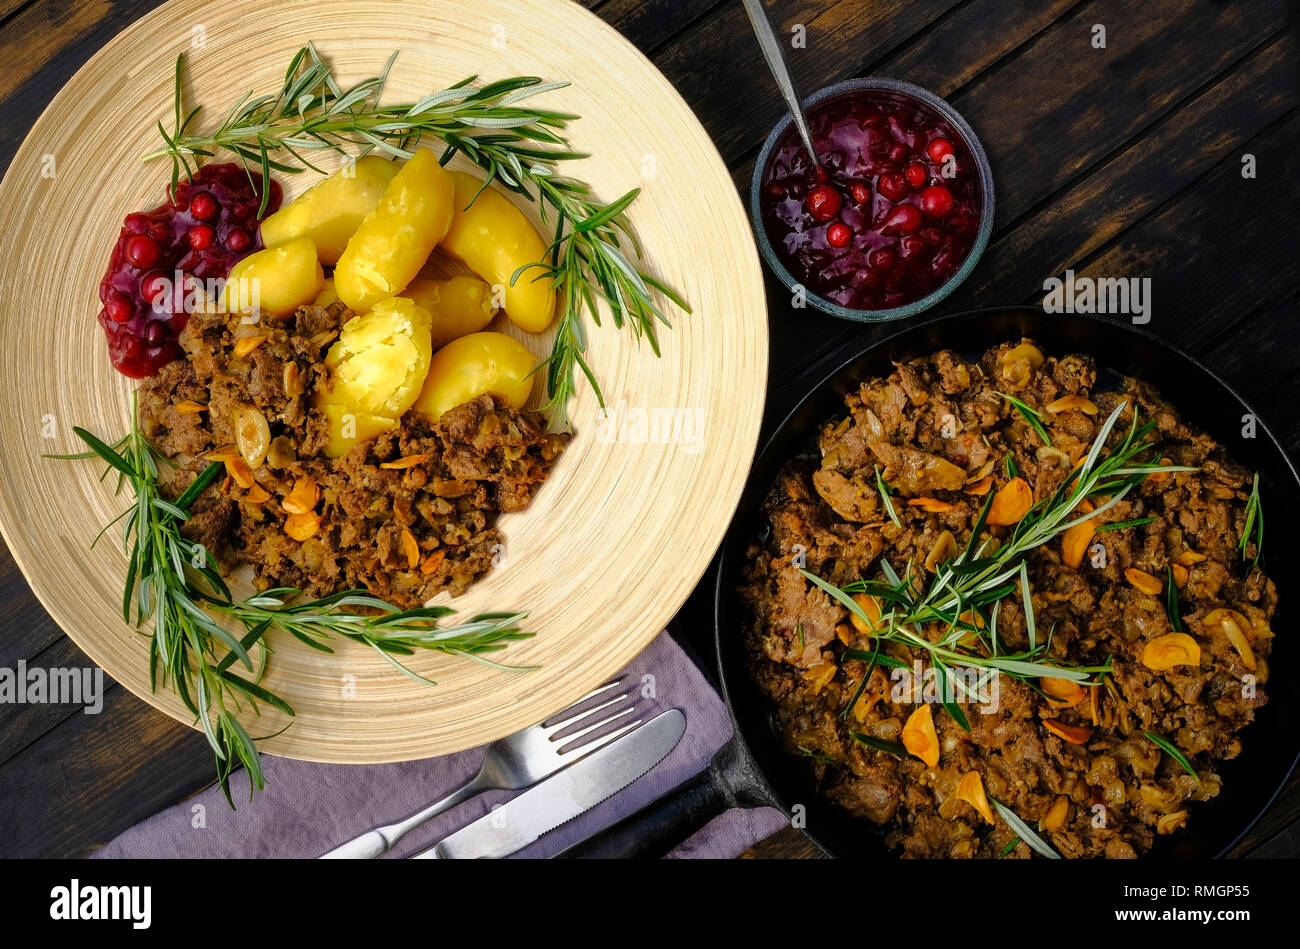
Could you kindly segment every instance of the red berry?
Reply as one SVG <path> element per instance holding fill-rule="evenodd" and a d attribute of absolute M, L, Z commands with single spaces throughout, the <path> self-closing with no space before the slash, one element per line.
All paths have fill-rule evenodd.
<path fill-rule="evenodd" d="M 877 185 L 877 189 L 880 194 L 892 201 L 898 201 L 907 195 L 909 188 L 905 176 L 901 173 L 888 173 L 880 176 Z"/>
<path fill-rule="evenodd" d="M 939 218 L 947 216 L 953 210 L 954 200 L 950 191 L 942 185 L 936 185 L 925 188 L 920 194 L 920 207 L 927 216 Z"/>
<path fill-rule="evenodd" d="M 891 147 L 888 156 L 888 160 L 890 164 L 897 166 L 902 165 L 910 156 L 910 149 L 905 145 L 901 143 L 897 143 Z"/>
<path fill-rule="evenodd" d="M 807 212 L 815 219 L 821 221 L 828 221 L 836 216 L 840 211 L 842 200 L 838 191 L 829 185 L 821 185 L 809 191 L 806 203 Z"/>
<path fill-rule="evenodd" d="M 162 323 L 156 320 L 153 320 L 148 323 L 143 334 L 146 345 L 153 347 L 160 346 L 164 341 L 166 337 L 166 332 Z"/>
<path fill-rule="evenodd" d="M 164 302 L 171 289 L 169 277 L 160 272 L 154 272 L 147 275 L 141 280 L 140 291 L 143 297 L 152 304 L 158 305 Z"/>
<path fill-rule="evenodd" d="M 247 249 L 252 241 L 248 232 L 242 228 L 233 228 L 227 235 L 225 241 L 226 245 L 232 252 L 239 253 Z"/>
<path fill-rule="evenodd" d="M 909 234 L 914 232 L 922 225 L 922 215 L 916 206 L 910 204 L 898 205 L 886 219 L 881 229 L 881 233 L 886 235 Z"/>
<path fill-rule="evenodd" d="M 200 192 L 193 197 L 190 204 L 190 210 L 194 217 L 203 221 L 209 221 L 216 217 L 219 208 L 216 201 L 208 192 Z"/>
<path fill-rule="evenodd" d="M 943 163 L 947 157 L 953 153 L 953 146 L 949 141 L 943 138 L 937 138 L 929 143 L 926 150 L 928 157 L 935 163 Z"/>
<path fill-rule="evenodd" d="M 125 246 L 125 255 L 131 264 L 142 269 L 147 269 L 157 263 L 161 253 L 161 249 L 156 241 L 150 236 L 143 234 L 139 234 L 128 239 Z"/>
<path fill-rule="evenodd" d="M 927 170 L 923 164 L 919 162 L 911 162 L 905 170 L 905 177 L 908 184 L 914 188 L 919 188 L 923 187 L 928 179 L 929 175 Z"/>
<path fill-rule="evenodd" d="M 827 241 L 832 247 L 841 248 L 847 246 L 852 239 L 853 233 L 851 229 L 846 225 L 840 222 L 835 222 L 829 226 L 826 233 Z"/>
<path fill-rule="evenodd" d="M 119 292 L 113 292 L 105 306 L 106 312 L 112 321 L 118 323 L 125 323 L 131 318 L 132 309 L 128 300 L 125 295 Z"/>
<path fill-rule="evenodd" d="M 887 272 L 893 269 L 897 262 L 897 255 L 893 249 L 889 248 L 878 248 L 870 253 L 868 260 L 871 266 L 877 270 Z"/>
<path fill-rule="evenodd" d="M 195 250 L 204 250 L 211 246 L 214 238 L 214 233 L 212 228 L 206 225 L 197 225 L 188 232 L 188 242 L 190 247 Z"/>
<path fill-rule="evenodd" d="M 867 185 L 860 182 L 855 182 L 851 188 L 851 193 L 855 202 L 861 205 L 863 205 L 870 201 L 871 195 L 870 190 Z"/>

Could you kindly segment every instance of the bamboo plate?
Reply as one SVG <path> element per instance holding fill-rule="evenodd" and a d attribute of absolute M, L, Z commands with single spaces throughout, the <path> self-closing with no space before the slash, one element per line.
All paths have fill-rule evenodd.
<path fill-rule="evenodd" d="M 572 166 L 606 201 L 640 185 L 631 214 L 652 271 L 682 292 L 695 309 L 661 334 L 663 358 L 610 324 L 590 330 L 589 359 L 620 424 L 601 423 L 595 398 L 584 385 L 570 409 L 576 437 L 528 511 L 504 517 L 505 563 L 452 604 L 463 617 L 483 610 L 526 609 L 535 638 L 513 645 L 500 658 L 540 670 L 509 674 L 451 657 L 415 656 L 410 666 L 440 683 L 435 689 L 409 680 L 363 646 L 343 642 L 328 656 L 277 634 L 265 684 L 298 710 L 292 728 L 262 744 L 267 752 L 310 760 L 359 763 L 405 760 L 475 747 L 543 719 L 620 669 L 661 631 L 700 578 L 729 522 L 755 449 L 766 383 L 767 331 L 762 275 L 742 206 L 719 153 L 680 96 L 643 56 L 595 15 L 561 0 L 421 0 L 172 1 L 119 34 L 78 72 L 34 125 L 0 186 L 0 376 L 7 384 L 0 429 L 0 530 L 37 596 L 75 643 L 128 689 L 179 720 L 192 720 L 174 693 L 149 691 L 147 638 L 124 625 L 119 610 L 127 557 L 110 538 L 90 550 L 91 539 L 124 505 L 93 463 L 45 460 L 42 454 L 77 450 L 72 425 L 115 438 L 126 424 L 131 384 L 110 367 L 97 313 L 97 288 L 124 215 L 160 204 L 169 168 L 139 158 L 159 144 L 156 121 L 171 122 L 174 57 L 187 52 L 187 101 L 206 104 L 204 129 L 244 91 L 277 89 L 293 51 L 313 40 L 346 83 L 377 74 L 394 48 L 401 51 L 390 75 L 387 98 L 409 101 L 475 73 L 485 80 L 523 74 L 573 82 L 538 101 L 583 116 L 569 128 L 573 146 L 593 156 Z M 664 442 L 632 425 L 635 410 L 676 410 L 703 432 L 698 441 Z M 279 177 L 290 199 L 317 178 L 310 173 Z M 253 734 L 269 734 L 286 721 L 264 709 Z M 549 351 L 549 338 L 526 340 L 537 354 Z"/>

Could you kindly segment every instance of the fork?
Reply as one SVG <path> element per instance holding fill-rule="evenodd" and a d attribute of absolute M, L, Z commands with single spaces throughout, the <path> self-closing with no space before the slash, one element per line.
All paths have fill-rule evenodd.
<path fill-rule="evenodd" d="M 531 786 L 611 742 L 640 723 L 635 714 L 639 697 L 628 704 L 615 708 L 633 693 L 631 687 L 592 707 L 583 707 L 594 699 L 604 696 L 621 685 L 625 677 L 621 676 L 594 690 L 551 718 L 492 743 L 477 774 L 459 788 L 404 820 L 375 828 L 324 854 L 320 858 L 363 859 L 377 858 L 390 850 L 405 834 L 426 821 L 476 795 L 491 789 L 517 790 Z M 618 725 L 612 732 L 595 734 L 611 725 Z M 580 730 L 569 730 L 580 724 Z"/>

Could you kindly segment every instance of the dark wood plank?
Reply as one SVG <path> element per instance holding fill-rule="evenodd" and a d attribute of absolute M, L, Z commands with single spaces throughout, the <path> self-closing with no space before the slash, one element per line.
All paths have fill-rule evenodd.
<path fill-rule="evenodd" d="M 983 139 L 1000 186 L 998 215 L 1007 227 L 1036 204 L 1097 163 L 1180 104 L 1210 78 L 1233 65 L 1262 41 L 1260 23 L 1282 24 L 1287 9 L 1284 0 L 1266 0 L 1249 5 L 1180 0 L 1098 0 L 1082 6 L 950 97 Z M 1107 26 L 1107 49 L 1095 51 L 1089 44 L 1093 24 Z"/>
<path fill-rule="evenodd" d="M 29 745 L 0 768 L 0 826 L 6 829 L 0 840 L 0 857 L 81 857 L 89 854 L 126 828 L 211 784 L 213 773 L 212 753 L 202 735 L 164 716 L 118 686 L 107 694 L 102 715 L 72 715 L 62 726 Z"/>
<path fill-rule="evenodd" d="M 728 0 L 606 0 L 593 10 L 617 29 L 644 53 L 650 55 L 671 39 L 707 19 L 709 24 L 707 28 L 712 29 L 712 15 L 717 8 Z"/>
<path fill-rule="evenodd" d="M 1293 413 L 1294 403 L 1289 404 L 1269 392 L 1297 369 L 1296 331 L 1300 323 L 1300 291 L 1293 290 L 1281 298 L 1244 316 L 1242 320 L 1234 323 L 1218 338 L 1199 349 L 1198 354 L 1213 368 L 1228 378 L 1270 426 Z M 1285 447 L 1294 454 L 1300 454 L 1300 444 L 1293 442 Z"/>
<path fill-rule="evenodd" d="M 4 616 L 4 635 L 0 639 L 0 667 L 13 667 L 17 660 L 32 658 L 62 637 L 62 631 L 35 599 L 6 545 L 0 542 L 0 616 Z"/>
<path fill-rule="evenodd" d="M 1084 262 L 1133 225 L 1194 184 L 1218 165 L 1224 164 L 1226 174 L 1245 149 L 1244 143 L 1295 108 L 1300 99 L 1295 80 L 1297 50 L 1291 37 L 1278 37 L 1235 69 L 1163 119 L 1086 176 L 1054 196 L 993 243 L 956 301 L 986 299 L 999 295 L 1011 301 L 1037 298 L 1044 278 Z M 1253 202 L 1265 231 L 1284 224 L 1285 203 Z M 1271 168 L 1252 184 L 1257 192 L 1276 187 L 1294 188 Z"/>
<path fill-rule="evenodd" d="M 1209 342 L 1240 313 L 1243 301 L 1274 299 L 1295 287 L 1300 268 L 1292 241 L 1267 239 L 1261 235 L 1285 232 L 1290 214 L 1280 209 L 1300 198 L 1300 159 L 1297 155 L 1300 115 L 1293 116 L 1245 145 L 1268 171 L 1268 181 L 1242 179 L 1238 157 L 1230 154 L 1206 175 L 1203 184 L 1128 230 L 1078 272 L 1085 276 L 1150 276 L 1154 303 L 1151 329 L 1193 350 Z M 1230 239 L 1238 235 L 1253 235 L 1248 239 Z"/>
<path fill-rule="evenodd" d="M 62 704 L 46 701 L 36 704 L 0 704 L 0 766 L 41 736 L 64 724 L 75 715 L 102 714 L 102 710 L 86 712 L 90 702 L 88 695 L 82 705 Z M 81 670 L 91 670 L 93 674 L 98 668 L 66 636 L 62 636 L 39 654 L 24 658 L 25 667 L 19 667 L 17 662 L 0 662 L 0 666 L 14 670 L 38 668 L 44 670 L 47 676 L 54 670 L 76 670 L 84 686 L 85 680 Z M 108 690 L 118 686 L 103 670 L 98 670 L 101 701 L 106 701 Z"/>
<path fill-rule="evenodd" d="M 786 110 L 754 40 L 745 12 L 739 3 L 729 3 L 708 20 L 708 28 L 686 32 L 656 54 L 655 63 L 685 96 L 729 164 L 753 153 Z M 861 71 L 904 42 L 956 5 L 950 0 L 884 0 L 867 4 L 858 0 L 798 0 L 768 7 L 775 31 L 786 38 L 799 23 L 807 29 L 807 44 L 803 49 L 787 48 L 787 62 L 798 88 L 807 93 L 838 79 Z"/>

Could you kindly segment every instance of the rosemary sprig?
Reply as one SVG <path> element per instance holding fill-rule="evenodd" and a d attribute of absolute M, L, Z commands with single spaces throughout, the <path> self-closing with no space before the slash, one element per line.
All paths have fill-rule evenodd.
<path fill-rule="evenodd" d="M 1052 441 L 1043 423 L 1040 413 L 1019 399 L 1002 392 L 997 392 L 1000 396 L 1012 405 L 1039 436 L 1045 446 L 1052 446 Z"/>
<path fill-rule="evenodd" d="M 1149 731 L 1144 730 L 1144 736 L 1172 758 L 1190 775 L 1200 781 L 1199 775 L 1184 753 L 1170 741 Z"/>
<path fill-rule="evenodd" d="M 1255 553 L 1252 559 L 1252 568 L 1257 566 L 1262 553 L 1264 538 L 1264 529 L 1262 503 L 1259 492 L 1259 473 L 1254 474 L 1251 494 L 1247 502 L 1245 524 L 1238 545 L 1240 555 L 1244 561 L 1247 556 L 1248 547 L 1253 539 L 1255 546 Z"/>
<path fill-rule="evenodd" d="M 393 655 L 411 655 L 416 648 L 438 650 L 512 670 L 483 656 L 528 635 L 517 627 L 526 614 L 484 614 L 458 626 L 438 627 L 437 620 L 454 612 L 444 607 L 403 610 L 358 590 L 306 602 L 290 601 L 299 591 L 288 588 L 272 589 L 245 600 L 235 600 L 202 546 L 182 536 L 181 525 L 189 518 L 191 505 L 220 473 L 220 465 L 210 464 L 174 502 L 162 495 L 158 466 L 173 463 L 154 449 L 140 430 L 134 395 L 129 433 L 111 445 L 81 427 L 73 430 L 90 451 L 52 458 L 100 458 L 118 477 L 118 490 L 129 484 L 135 502 L 109 525 L 123 520 L 122 541 L 129 558 L 122 602 L 123 619 L 138 628 L 150 620 L 150 686 L 157 690 L 159 673 L 195 717 L 215 755 L 218 783 L 233 807 L 228 777 L 239 763 L 248 773 L 250 795 L 266 786 L 256 742 L 237 717 L 245 703 L 258 715 L 262 704 L 292 717 L 296 712 L 287 702 L 260 684 L 270 648 L 264 641 L 268 631 L 279 628 L 318 649 L 332 651 L 322 640 L 338 634 L 367 644 L 407 674 L 429 683 L 393 659 Z M 218 620 L 236 620 L 245 630 L 239 637 Z M 236 662 L 246 669 L 247 677 L 234 670 Z M 362 607 L 375 611 L 368 616 L 354 611 Z"/>
<path fill-rule="evenodd" d="M 1160 518 L 1153 516 L 1139 518 L 1125 521 L 1114 522 L 1098 525 L 1094 528 L 1094 533 L 1098 533 L 1108 531 L 1120 530 L 1143 525 L 1157 521 Z"/>
<path fill-rule="evenodd" d="M 1060 855 L 1047 843 L 1024 821 L 1007 806 L 990 796 L 989 801 L 997 812 L 1014 832 L 1031 848 L 1049 859 L 1061 859 Z"/>
<path fill-rule="evenodd" d="M 1181 616 L 1181 610 L 1177 587 L 1171 565 L 1167 569 L 1165 596 L 1166 611 L 1172 628 L 1174 632 L 1183 632 L 1184 627 Z"/>
<path fill-rule="evenodd" d="M 443 142 L 442 163 L 461 152 L 486 173 L 488 179 L 537 204 L 543 220 L 554 230 L 545 258 L 522 266 L 510 279 L 548 280 L 561 301 L 551 353 L 536 369 L 545 373 L 552 427 L 567 428 L 567 403 L 575 392 L 576 371 L 583 373 L 604 408 L 603 392 L 584 356 L 587 343 L 583 314 L 600 326 L 598 299 L 604 299 L 616 327 L 627 325 L 659 356 L 658 325 L 671 326 L 656 293 L 689 314 L 691 308 L 677 293 L 634 263 L 643 256 L 626 213 L 640 191 L 636 188 L 607 204 L 593 197 L 586 182 L 560 174 L 559 164 L 588 156 L 572 150 L 561 132 L 576 115 L 534 107 L 527 99 L 568 85 L 522 76 L 479 85 L 473 76 L 409 104 L 380 104 L 395 52 L 380 75 L 341 89 L 330 66 L 310 43 L 295 53 L 278 92 L 244 96 L 208 135 L 192 131 L 201 106 L 185 111 L 182 94 L 183 58 L 177 57 L 174 87 L 174 125 L 170 132 L 157 123 L 166 147 L 144 157 L 170 157 L 174 189 L 182 174 L 192 175 L 199 162 L 223 150 L 233 153 L 250 173 L 255 165 L 266 180 L 272 172 L 321 171 L 306 155 L 321 151 L 363 155 L 376 150 L 406 159 L 422 135 Z M 264 188 L 262 211 L 269 196 Z"/>
<path fill-rule="evenodd" d="M 907 753 L 901 742 L 880 739 L 854 731 L 849 731 L 850 737 L 855 741 L 865 746 L 900 759 Z"/>
<path fill-rule="evenodd" d="M 892 502 L 892 490 L 884 480 L 878 464 L 875 468 L 876 485 L 886 512 L 892 522 L 901 529 L 903 526 Z"/>
<path fill-rule="evenodd" d="M 1050 497 L 1038 501 L 995 549 L 992 537 L 982 537 L 992 499 L 990 492 L 962 552 L 939 566 L 929 583 L 914 575 L 910 561 L 901 579 L 886 558 L 879 561 L 884 580 L 858 580 L 840 588 L 805 570 L 803 575 L 872 627 L 877 642 L 894 643 L 927 653 L 938 674 L 960 689 L 968 688 L 950 670 L 960 664 L 1022 679 L 1049 676 L 1084 681 L 1109 669 L 1109 663 L 1094 667 L 1050 664 L 1042 661 L 1050 642 L 1039 640 L 1029 581 L 1027 555 L 1083 520 L 1098 518 L 1121 501 L 1153 471 L 1191 470 L 1137 460 L 1153 446 L 1146 439 L 1155 424 L 1140 425 L 1135 411 L 1129 430 L 1112 450 L 1102 453 L 1127 403 L 1121 402 L 1102 425 L 1083 463 L 1072 471 Z M 1002 653 L 997 636 L 997 616 L 1001 601 L 1018 590 L 1025 616 L 1030 648 L 1015 654 Z M 852 596 L 857 593 L 872 595 L 881 602 L 881 618 L 874 622 Z M 921 629 L 934 623 L 942 628 L 935 640 L 924 636 Z M 1090 512 L 1077 511 L 1085 498 L 1101 502 Z M 982 655 L 971 648 L 974 640 L 983 640 L 989 655 Z M 872 654 L 863 652 L 849 657 L 871 661 Z M 964 715 L 951 716 L 964 728 Z"/>

